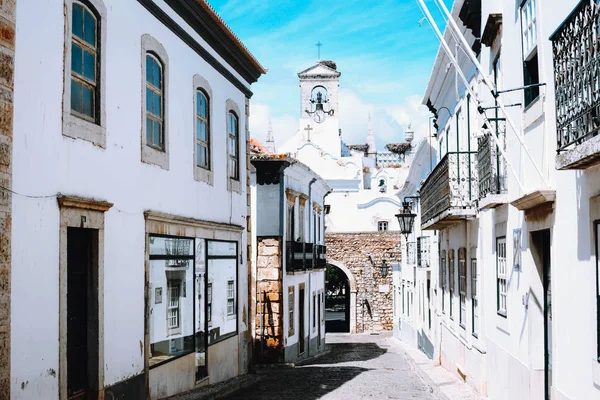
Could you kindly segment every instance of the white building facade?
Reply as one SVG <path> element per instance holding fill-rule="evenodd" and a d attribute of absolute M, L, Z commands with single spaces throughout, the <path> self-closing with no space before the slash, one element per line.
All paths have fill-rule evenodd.
<path fill-rule="evenodd" d="M 324 232 L 325 228 L 325 198 L 331 190 L 325 181 L 305 165 L 292 158 L 263 153 L 252 158 L 256 183 L 252 188 L 255 200 L 252 213 L 255 229 L 257 254 L 251 276 L 255 283 L 256 312 L 252 317 L 255 349 L 255 359 L 257 363 L 294 362 L 313 357 L 325 351 L 325 278 L 326 252 Z"/>
<path fill-rule="evenodd" d="M 11 399 L 121 398 L 160 398 L 246 373 L 251 345 L 244 334 L 250 327 L 243 311 L 248 307 L 247 178 L 246 147 L 250 86 L 265 71 L 206 2 L 81 0 L 42 3 L 24 0 L 17 3 L 14 114 L 12 228 Z M 42 26 L 44 35 L 32 35 Z M 29 244 L 38 243 L 34 252 Z"/>
<path fill-rule="evenodd" d="M 440 47 L 424 99 L 436 118 L 439 161 L 421 187 L 421 228 L 439 231 L 439 265 L 435 313 L 439 321 L 436 360 L 492 399 L 600 399 L 598 292 L 598 196 L 600 188 L 596 167 L 599 150 L 595 122 L 598 48 L 597 27 L 600 9 L 595 1 L 551 1 L 527 0 L 520 3 L 464 0 L 455 2 L 451 14 L 468 44 L 457 43 L 459 37 L 449 24 L 444 36 L 467 82 L 462 79 L 449 55 Z M 474 54 L 482 67 L 477 69 L 466 53 Z M 486 79 L 492 83 L 494 93 L 486 86 Z"/>

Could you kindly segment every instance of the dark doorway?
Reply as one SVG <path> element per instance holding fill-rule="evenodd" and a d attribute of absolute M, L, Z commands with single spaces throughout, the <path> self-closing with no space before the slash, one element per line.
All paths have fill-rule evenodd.
<path fill-rule="evenodd" d="M 551 396 L 552 378 L 552 306 L 551 283 L 551 235 L 549 229 L 531 233 L 532 241 L 532 250 L 534 250 L 534 259 L 536 259 L 538 266 L 538 270 L 542 279 L 543 288 L 544 336 L 544 387 L 545 394 L 544 399 L 550 400 Z"/>
<path fill-rule="evenodd" d="M 305 349 L 305 289 L 301 284 L 299 290 L 299 352 L 300 354 L 304 353 Z"/>
<path fill-rule="evenodd" d="M 67 391 L 68 399 L 86 399 L 92 397 L 99 387 L 98 378 L 99 325 L 98 314 L 98 278 L 97 269 L 98 230 L 94 229 L 72 228 L 67 228 Z"/>
<path fill-rule="evenodd" d="M 318 312 L 317 325 L 317 329 L 318 333 L 317 338 L 317 344 L 320 348 L 321 344 L 321 312 L 322 314 L 321 306 L 322 302 L 321 295 L 320 293 L 318 296 L 318 303 L 317 308 Z"/>
<path fill-rule="evenodd" d="M 326 332 L 350 332 L 350 287 L 348 279 L 342 270 L 332 265 L 327 265 L 326 274 L 325 314 L 326 326 Z"/>

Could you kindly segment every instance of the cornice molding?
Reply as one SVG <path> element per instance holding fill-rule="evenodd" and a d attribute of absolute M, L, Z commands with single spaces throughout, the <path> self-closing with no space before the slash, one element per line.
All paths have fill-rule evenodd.
<path fill-rule="evenodd" d="M 93 211 L 105 212 L 109 210 L 114 204 L 103 200 L 98 200 L 90 198 L 86 198 L 74 196 L 62 195 L 58 195 L 57 200 L 60 208 L 74 208 Z"/>

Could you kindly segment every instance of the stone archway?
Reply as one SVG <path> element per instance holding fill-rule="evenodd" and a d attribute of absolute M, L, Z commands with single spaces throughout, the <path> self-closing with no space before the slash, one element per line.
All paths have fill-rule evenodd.
<path fill-rule="evenodd" d="M 350 300 L 349 305 L 350 310 L 349 333 L 356 333 L 356 321 L 357 299 L 357 288 L 356 281 L 351 271 L 342 263 L 332 259 L 328 258 L 326 263 L 336 267 L 343 272 L 348 280 L 349 285 L 350 289 Z"/>

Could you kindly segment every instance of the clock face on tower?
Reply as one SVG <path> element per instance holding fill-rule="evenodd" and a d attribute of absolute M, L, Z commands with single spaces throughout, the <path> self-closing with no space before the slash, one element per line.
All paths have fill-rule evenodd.
<path fill-rule="evenodd" d="M 313 120 L 317 123 L 322 123 L 325 119 L 325 113 L 321 110 L 317 110 L 313 115 Z"/>

